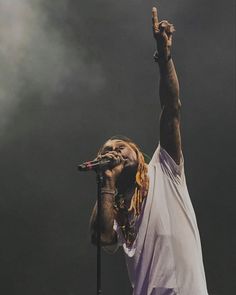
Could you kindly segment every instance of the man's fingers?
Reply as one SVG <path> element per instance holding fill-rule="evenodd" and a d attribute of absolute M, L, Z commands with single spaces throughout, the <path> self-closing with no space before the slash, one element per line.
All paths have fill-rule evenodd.
<path fill-rule="evenodd" d="M 152 15 L 154 23 L 157 23 L 158 25 L 158 20 L 157 9 L 158 8 L 154 7 L 152 9 Z"/>
<path fill-rule="evenodd" d="M 172 24 L 165 20 L 164 20 L 160 22 L 158 27 L 161 33 L 165 32 L 167 35 L 171 35 L 175 30 L 175 29 L 173 25 L 174 24 Z"/>
<path fill-rule="evenodd" d="M 175 30 L 175 29 L 173 24 L 170 24 L 169 31 L 171 34 L 176 31 Z"/>
<path fill-rule="evenodd" d="M 158 8 L 154 7 L 152 9 L 152 16 L 153 28 L 154 32 L 158 32 L 159 28 L 158 30 L 158 24 L 159 24 L 158 20 L 157 9 Z"/>

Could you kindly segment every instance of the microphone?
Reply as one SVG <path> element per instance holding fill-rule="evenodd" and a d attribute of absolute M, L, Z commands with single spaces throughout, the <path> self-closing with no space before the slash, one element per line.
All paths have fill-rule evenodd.
<path fill-rule="evenodd" d="M 78 165 L 78 170 L 81 171 L 88 171 L 95 170 L 93 171 L 102 170 L 109 168 L 115 167 L 115 166 L 120 164 L 121 163 L 121 159 L 119 157 L 117 160 L 113 159 L 103 158 L 99 160 L 95 160 L 97 159 L 91 161 L 85 162 L 82 164 Z"/>

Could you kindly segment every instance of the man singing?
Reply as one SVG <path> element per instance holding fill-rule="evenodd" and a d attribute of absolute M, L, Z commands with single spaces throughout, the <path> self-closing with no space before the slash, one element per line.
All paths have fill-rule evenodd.
<path fill-rule="evenodd" d="M 208 295 L 204 270 L 199 233 L 195 215 L 188 192 L 185 179 L 183 155 L 181 151 L 180 118 L 179 84 L 171 55 L 172 35 L 174 31 L 174 26 L 167 21 L 158 22 L 157 10 L 154 6 L 152 11 L 153 31 L 157 46 L 157 50 L 154 57 L 159 66 L 160 72 L 160 87 L 159 91 L 161 107 L 160 126 L 160 142 L 149 164 L 145 164 L 145 158 L 139 147 L 128 138 L 119 136 L 111 138 L 103 145 L 98 154 L 97 159 L 105 158 L 110 159 L 119 164 L 110 167 L 103 172 L 104 180 L 102 188 L 101 221 L 101 244 L 106 251 L 113 253 L 122 245 L 125 255 L 130 279 L 133 289 L 133 295 Z M 97 209 L 95 205 L 90 222 L 92 243 L 96 244 Z"/>

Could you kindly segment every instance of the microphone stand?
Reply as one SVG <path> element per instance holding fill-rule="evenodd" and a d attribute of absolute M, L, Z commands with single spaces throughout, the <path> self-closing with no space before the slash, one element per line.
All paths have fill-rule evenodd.
<path fill-rule="evenodd" d="M 101 190 L 103 181 L 103 177 L 101 169 L 99 169 L 95 172 L 97 172 L 97 295 L 101 295 L 102 294 L 101 285 L 101 240 L 100 242 L 101 238 Z"/>
<path fill-rule="evenodd" d="M 94 161 L 86 162 L 80 165 L 78 165 L 78 170 L 80 171 L 84 171 L 93 170 L 96 172 L 97 176 L 96 178 L 97 182 L 97 295 L 101 295 L 102 294 L 101 285 L 101 190 L 103 182 L 103 177 L 102 168 L 103 168 L 110 163 L 110 160 L 103 159 L 103 161 Z"/>

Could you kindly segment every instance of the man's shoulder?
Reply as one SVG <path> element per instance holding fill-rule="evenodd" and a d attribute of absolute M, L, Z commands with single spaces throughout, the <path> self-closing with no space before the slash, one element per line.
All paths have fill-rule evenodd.
<path fill-rule="evenodd" d="M 180 162 L 178 165 L 175 161 L 169 154 L 161 145 L 160 143 L 159 143 L 148 166 L 149 166 L 149 171 L 151 172 L 152 167 L 159 167 L 162 172 L 168 176 L 175 180 L 177 178 L 182 178 L 184 174 L 184 159 L 182 151 L 181 150 L 181 155 Z"/>

